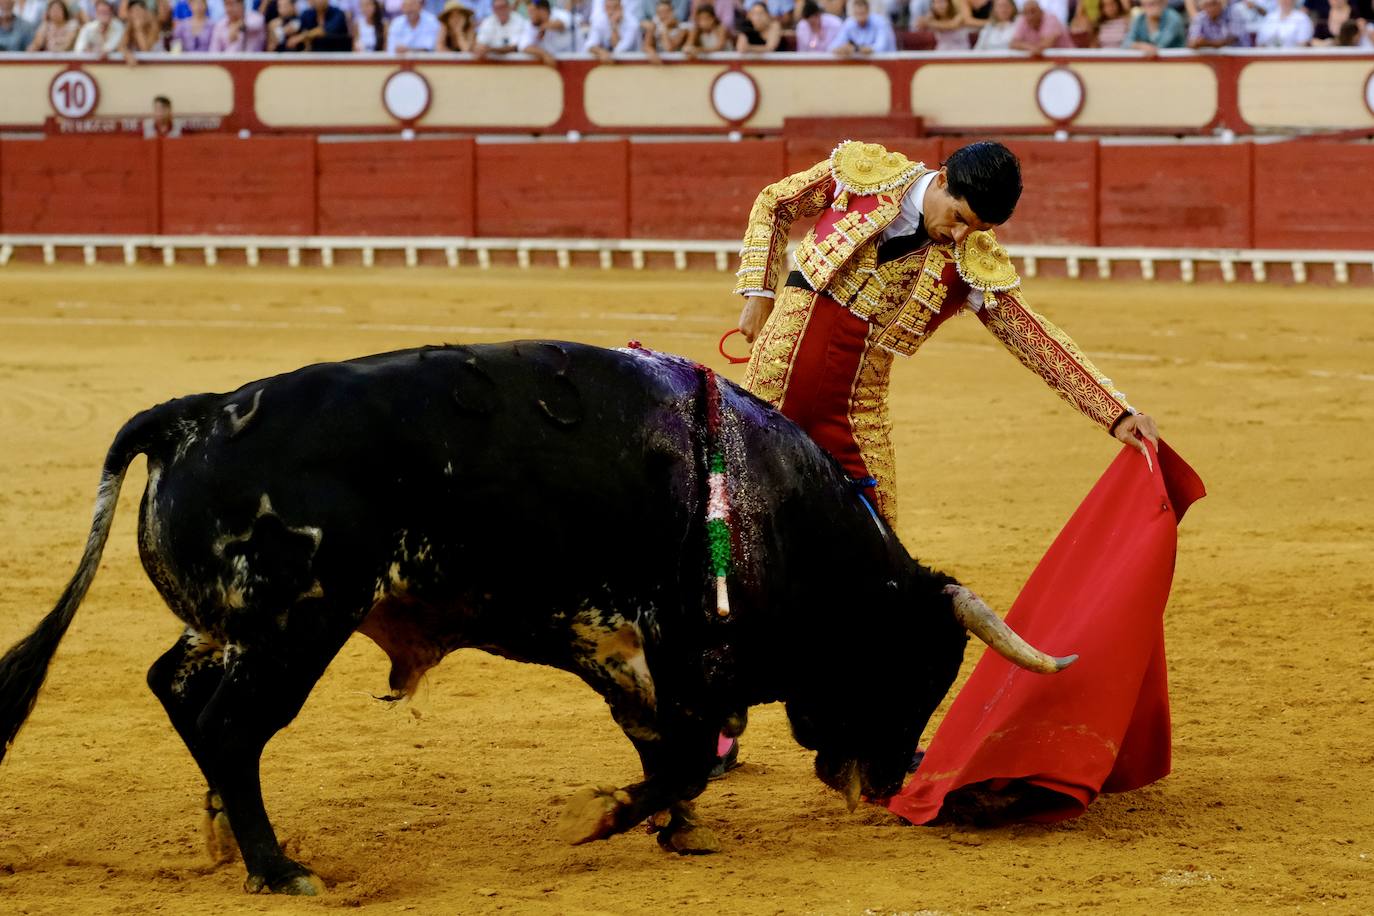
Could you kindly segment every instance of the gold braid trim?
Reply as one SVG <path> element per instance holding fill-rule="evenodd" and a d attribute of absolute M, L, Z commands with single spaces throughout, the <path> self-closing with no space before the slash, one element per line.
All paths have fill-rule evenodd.
<path fill-rule="evenodd" d="M 1038 374 L 1063 398 L 1092 421 L 1109 430 L 1124 413 L 1134 412 L 1121 393 L 1111 388 L 1112 382 L 1101 373 L 1064 332 L 1026 306 L 1018 289 L 991 295 L 978 314 L 988 329 L 1025 366 Z"/>
<path fill-rule="evenodd" d="M 781 274 L 791 225 L 794 220 L 821 214 L 830 201 L 832 190 L 830 163 L 827 159 L 805 171 L 787 177 L 764 188 L 757 197 L 751 210 L 742 246 L 735 293 L 742 293 L 747 290 L 775 290 Z"/>
<path fill-rule="evenodd" d="M 881 145 L 850 140 L 840 143 L 832 152 L 830 159 L 832 176 L 836 186 L 835 209 L 846 210 L 848 195 L 872 195 L 894 190 L 906 184 L 924 170 L 923 163 L 914 163 L 903 154 L 890 151 Z"/>
<path fill-rule="evenodd" d="M 970 232 L 955 249 L 956 268 L 961 278 L 973 288 L 986 292 L 1001 292 L 1013 289 L 1020 285 L 1020 279 L 1007 252 L 997 241 L 993 230 Z"/>
<path fill-rule="evenodd" d="M 875 344 L 881 331 L 875 327 L 870 330 L 851 390 L 849 413 L 850 428 L 869 474 L 877 481 L 875 495 L 878 511 L 892 528 L 896 527 L 898 506 L 896 468 L 888 403 L 889 384 L 893 355 Z"/>

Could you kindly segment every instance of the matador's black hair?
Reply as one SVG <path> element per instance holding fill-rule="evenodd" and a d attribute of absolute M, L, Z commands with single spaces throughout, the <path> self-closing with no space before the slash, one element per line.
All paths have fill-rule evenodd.
<path fill-rule="evenodd" d="M 948 192 L 953 196 L 965 200 L 980 220 L 995 225 L 1004 222 L 1011 216 L 1022 192 L 1022 184 L 1019 162 L 1014 154 L 1003 145 L 994 141 L 980 141 L 960 148 L 950 155 L 945 162 Z"/>

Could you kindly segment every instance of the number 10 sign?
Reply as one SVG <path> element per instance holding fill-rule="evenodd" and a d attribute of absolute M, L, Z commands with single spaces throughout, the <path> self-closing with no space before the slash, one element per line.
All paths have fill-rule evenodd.
<path fill-rule="evenodd" d="M 82 119 L 91 114 L 96 108 L 99 96 L 97 84 L 90 75 L 79 69 L 65 70 L 57 76 L 50 85 L 50 102 L 53 109 L 59 117 L 70 119 Z"/>

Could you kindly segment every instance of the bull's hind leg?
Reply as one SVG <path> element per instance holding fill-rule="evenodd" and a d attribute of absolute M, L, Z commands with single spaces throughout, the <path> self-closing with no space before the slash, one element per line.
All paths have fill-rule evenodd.
<path fill-rule="evenodd" d="M 231 862 L 238 850 L 219 795 L 209 777 L 197 725 L 199 717 L 223 679 L 224 673 L 222 647 L 189 629 L 173 647 L 150 667 L 147 678 L 150 689 L 162 704 L 170 720 L 207 780 L 205 807 L 205 835 L 207 852 L 215 864 Z"/>

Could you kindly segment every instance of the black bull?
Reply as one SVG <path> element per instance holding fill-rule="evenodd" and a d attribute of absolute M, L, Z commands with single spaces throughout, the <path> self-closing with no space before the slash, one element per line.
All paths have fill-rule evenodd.
<path fill-rule="evenodd" d="M 92 529 L 80 565 L 55 609 L 0 661 L 0 738 L 7 750 L 32 707 L 49 663 L 97 569 L 127 466 L 138 453 L 147 455 L 148 479 L 140 514 L 139 545 L 144 569 L 187 630 L 148 672 L 148 681 L 207 780 L 210 815 L 246 860 L 249 889 L 312 893 L 317 879 L 282 853 L 263 805 L 258 762 L 266 742 L 297 715 L 316 681 L 352 633 L 362 631 L 389 653 L 393 693 L 404 696 L 447 653 L 466 646 L 575 673 L 602 696 L 642 758 L 644 780 L 622 788 L 583 789 L 566 809 L 560 831 L 573 842 L 606 837 L 652 817 L 664 846 L 681 851 L 709 851 L 714 839 L 692 820 L 691 800 L 705 788 L 719 731 L 738 733 L 752 704 L 783 700 L 797 741 L 815 752 L 817 776 L 849 797 L 888 795 L 899 787 L 923 727 L 958 673 L 969 629 L 1029 666 L 1052 670 L 1068 662 L 1035 654 L 954 579 L 916 563 L 859 497 L 833 460 L 779 413 L 730 383 L 717 383 L 735 542 L 729 617 L 717 616 L 707 559 L 704 376 L 680 358 L 560 343 L 521 343 L 404 351 L 306 368 L 222 394 L 189 395 L 138 414 L 118 434 L 105 460 Z"/>

